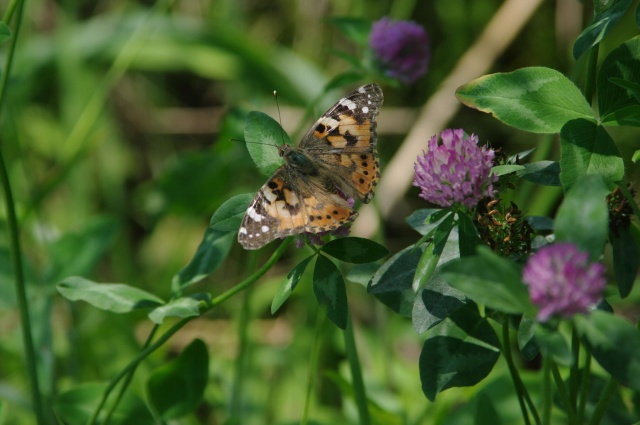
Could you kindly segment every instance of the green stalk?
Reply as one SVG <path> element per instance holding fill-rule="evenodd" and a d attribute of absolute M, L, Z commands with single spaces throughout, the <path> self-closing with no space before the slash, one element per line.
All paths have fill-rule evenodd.
<path fill-rule="evenodd" d="M 569 393 L 566 388 L 563 381 L 557 366 L 554 361 L 550 359 L 551 368 L 552 372 L 560 398 L 565 407 L 566 413 L 567 411 L 568 423 L 571 425 L 576 424 L 575 415 L 570 399 Z"/>
<path fill-rule="evenodd" d="M 347 327 L 343 334 L 344 334 L 345 347 L 352 377 L 352 383 L 355 401 L 358 409 L 360 420 L 360 425 L 370 425 L 370 419 L 367 398 L 363 381 L 361 367 L 356 346 L 351 316 L 349 313 L 348 316 Z"/>
<path fill-rule="evenodd" d="M 589 422 L 589 425 L 598 425 L 600 422 L 609 404 L 610 399 L 614 394 L 617 387 L 617 382 L 612 378 L 610 378 L 604 391 L 602 395 L 599 400 L 595 410 Z"/>
<path fill-rule="evenodd" d="M 106 425 L 109 423 L 111 418 L 129 385 L 137 368 L 137 366 L 130 370 L 121 386 L 119 391 L 114 402 L 108 412 L 102 424 Z M 155 324 L 148 336 L 142 348 L 143 349 L 147 348 L 150 344 L 159 328 L 159 325 Z"/>
<path fill-rule="evenodd" d="M 579 337 L 577 331 L 574 327 L 572 331 L 571 352 L 572 350 L 572 363 L 570 371 L 569 384 L 569 396 L 571 405 L 575 412 L 577 405 L 578 392 L 580 373 L 579 363 L 580 351 L 580 342 Z"/>
<path fill-rule="evenodd" d="M 551 425 L 552 398 L 551 396 L 552 392 L 551 381 L 551 366 L 550 362 L 551 360 L 550 356 L 545 355 L 543 358 L 543 366 L 542 389 L 541 389 L 543 400 L 542 423 L 544 425 Z"/>
<path fill-rule="evenodd" d="M 578 424 L 583 423 L 587 401 L 588 394 L 590 382 L 590 378 L 591 356 L 589 352 L 586 352 L 585 359 L 585 363 L 582 375 L 580 392 L 580 396 L 577 409 L 577 420 Z"/>
<path fill-rule="evenodd" d="M 315 386 L 315 379 L 318 373 L 318 368 L 321 346 L 323 331 L 326 320 L 325 309 L 317 309 L 315 329 L 314 333 L 315 335 L 311 352 L 311 356 L 308 368 L 307 386 L 302 417 L 299 425 L 307 425 L 312 393 Z"/>
<path fill-rule="evenodd" d="M 236 356 L 235 367 L 230 405 L 230 424 L 240 424 L 244 423 L 243 418 L 243 412 L 242 403 L 244 391 L 244 377 L 247 376 L 246 370 L 247 366 L 249 341 L 248 334 L 250 311 L 251 288 L 248 288 L 244 295 L 238 326 L 239 348 L 238 355 Z"/>
<path fill-rule="evenodd" d="M 94 425 L 109 396 L 120 380 L 134 371 L 138 364 L 159 348 L 172 336 L 197 316 L 185 318 L 176 323 L 163 334 L 152 344 L 143 350 L 121 371 L 113 378 L 105 390 L 98 405 L 87 423 L 89 425 Z M 270 269 L 284 253 L 292 238 L 286 238 L 280 245 L 265 264 L 253 274 L 240 283 L 212 300 L 211 304 L 206 308 L 202 310 L 201 315 L 205 313 L 234 295 L 252 285 Z"/>
<path fill-rule="evenodd" d="M 22 335 L 27 371 L 29 377 L 32 405 L 38 424 L 43 425 L 47 423 L 44 412 L 42 396 L 39 386 L 37 371 L 37 362 L 31 329 L 31 325 L 24 274 L 20 238 L 20 230 L 15 209 L 15 203 L 12 192 L 9 175 L 3 153 L 0 148 L 0 180 L 4 189 L 5 206 L 7 217 L 7 225 L 9 234 L 14 274 L 14 281 L 21 321 Z M 17 6 L 17 16 L 16 23 L 0 83 L 0 112 L 3 108 L 8 79 L 11 73 L 11 69 L 22 22 L 24 1 L 12 2 L 5 16 L 5 24 L 10 19 Z"/>
<path fill-rule="evenodd" d="M 502 352 L 507 363 L 509 371 L 511 375 L 524 421 L 525 425 L 530 425 L 530 421 L 527 409 L 525 405 L 523 389 L 524 390 L 521 380 L 511 354 L 510 345 L 509 328 L 508 319 L 505 318 L 502 325 L 502 331 L 503 343 Z"/>
<path fill-rule="evenodd" d="M 22 1 L 20 0 L 11 0 L 11 1 L 3 17 L 3 22 L 7 25 L 9 25 L 17 6 L 20 2 L 21 5 Z"/>

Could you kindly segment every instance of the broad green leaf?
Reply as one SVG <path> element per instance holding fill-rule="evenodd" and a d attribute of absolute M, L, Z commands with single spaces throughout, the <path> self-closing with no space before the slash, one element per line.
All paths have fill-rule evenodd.
<path fill-rule="evenodd" d="M 629 126 L 640 127 L 640 105 L 634 105 L 628 105 L 614 111 L 601 118 L 603 125 Z"/>
<path fill-rule="evenodd" d="M 107 386 L 107 383 L 91 383 L 87 384 L 80 384 L 67 391 L 58 394 L 53 404 L 56 414 L 57 419 L 67 424 L 83 424 L 88 423 L 91 416 L 98 404 Z M 131 391 L 124 393 L 123 397 L 110 418 L 109 424 L 120 425 L 136 424 L 143 425 L 154 425 L 156 422 L 143 401 Z M 105 419 L 106 409 L 103 409 L 103 414 L 98 418 L 98 422 L 102 424 Z"/>
<path fill-rule="evenodd" d="M 447 214 L 451 213 L 451 209 L 421 209 L 415 211 L 404 220 L 415 230 L 422 235 L 426 235 L 434 229 Z"/>
<path fill-rule="evenodd" d="M 210 222 L 210 227 L 215 230 L 223 232 L 237 232 L 240 226 L 245 213 L 255 194 L 240 194 L 229 199 L 220 206 L 213 215 Z"/>
<path fill-rule="evenodd" d="M 622 384 L 628 386 L 636 391 L 640 391 L 640 351 L 640 331 L 624 319 L 602 311 L 595 311 L 587 316 L 578 315 L 574 317 L 574 322 L 585 343 L 587 349 L 604 369 Z"/>
<path fill-rule="evenodd" d="M 203 341 L 196 338 L 190 345 L 185 348 L 177 358 L 155 370 L 147 382 L 147 389 L 148 399 L 154 410 L 164 419 L 175 419 L 194 413 L 201 402 L 208 380 L 209 358 L 207 348 Z"/>
<path fill-rule="evenodd" d="M 565 191 L 572 186 L 579 177 L 588 174 L 597 174 L 612 182 L 620 181 L 624 175 L 624 164 L 620 154 L 613 140 L 603 127 L 585 120 L 576 120 L 568 123 L 561 130 L 561 156 L 560 165 L 561 169 L 560 178 Z"/>
<path fill-rule="evenodd" d="M 256 164 L 260 172 L 267 177 L 274 173 L 277 168 L 284 162 L 279 155 L 278 147 L 284 143 L 291 144 L 291 141 L 289 137 L 275 120 L 262 112 L 252 111 L 247 117 L 245 124 L 244 136 L 247 143 L 247 148 L 252 158 Z"/>
<path fill-rule="evenodd" d="M 12 32 L 10 28 L 4 22 L 0 22 L 0 43 L 4 43 L 7 40 L 12 37 Z"/>
<path fill-rule="evenodd" d="M 558 162 L 552 161 L 541 161 L 532 163 L 524 165 L 524 171 L 518 172 L 518 176 L 525 180 L 538 184 L 548 186 L 561 186 L 560 175 L 560 166 Z"/>
<path fill-rule="evenodd" d="M 359 264 L 373 262 L 378 260 L 384 257 L 388 254 L 388 250 L 383 246 L 373 241 L 364 238 L 354 237 L 343 237 L 331 241 L 322 247 L 321 251 L 341 261 L 351 263 Z"/>
<path fill-rule="evenodd" d="M 344 280 L 339 270 L 333 262 L 323 255 L 318 255 L 315 266 L 313 278 L 313 283 L 314 293 L 319 304 L 327 308 L 327 317 L 337 326 L 342 329 L 346 329 L 348 317 L 348 310 L 346 289 Z"/>
<path fill-rule="evenodd" d="M 613 250 L 613 261 L 616 280 L 621 298 L 626 298 L 629 294 L 632 288 L 640 267 L 640 255 L 639 248 L 629 228 L 620 228 L 617 235 L 611 235 L 610 237 Z"/>
<path fill-rule="evenodd" d="M 272 302 L 271 309 L 271 313 L 274 314 L 289 297 L 299 282 L 310 261 L 314 258 L 315 254 L 314 254 L 301 261 L 290 271 L 286 278 L 278 288 Z"/>
<path fill-rule="evenodd" d="M 167 303 L 152 310 L 147 316 L 156 324 L 162 324 L 165 318 L 170 317 L 177 317 L 182 318 L 199 316 L 201 308 L 205 308 L 210 304 L 211 298 L 210 294 L 202 293 L 197 293 L 185 297 L 181 297 L 171 300 Z"/>
<path fill-rule="evenodd" d="M 439 267 L 416 296 L 412 311 L 412 323 L 415 330 L 419 335 L 434 327 L 458 311 L 470 302 L 464 293 L 451 286 L 448 282 L 444 280 L 441 274 L 441 267 Z"/>
<path fill-rule="evenodd" d="M 636 150 L 638 151 L 635 151 L 631 158 L 632 162 L 636 163 L 640 161 L 640 150 Z M 640 7 L 639 8 L 640 10 Z"/>
<path fill-rule="evenodd" d="M 105 283 L 97 283 L 78 276 L 73 276 L 64 280 L 57 285 L 57 289 L 60 294 L 71 301 L 75 301 L 82 300 L 98 308 L 116 313 L 126 313 L 136 309 L 147 308 L 151 308 L 164 303 L 162 299 L 152 294 L 142 290 L 125 284 Z"/>
<path fill-rule="evenodd" d="M 412 245 L 395 254 L 390 258 L 376 271 L 368 285 L 367 290 L 369 294 L 376 296 L 377 299 L 397 313 L 406 317 L 410 317 L 415 292 L 412 288 L 412 284 L 418 263 L 425 248 L 422 246 L 414 250 L 414 246 Z"/>
<path fill-rule="evenodd" d="M 535 327 L 535 335 L 536 341 L 544 355 L 552 356 L 556 363 L 567 367 L 572 365 L 573 359 L 568 341 L 563 334 L 556 329 L 549 329 L 543 325 L 539 325 Z"/>
<path fill-rule="evenodd" d="M 456 95 L 461 102 L 468 106 L 491 114 L 504 123 L 519 129 L 536 133 L 557 133 L 569 121 L 576 119 L 583 119 L 595 122 L 593 111 L 578 88 L 560 72 L 545 67 L 529 67 L 509 73 L 500 73 L 483 76 L 458 88 Z"/>
<path fill-rule="evenodd" d="M 79 232 L 66 234 L 48 246 L 49 255 L 51 262 L 46 271 L 46 279 L 52 282 L 57 282 L 69 276 L 90 274 L 95 266 L 115 240 L 119 227 L 118 222 L 111 217 L 94 219 Z"/>
<path fill-rule="evenodd" d="M 640 105 L 640 100 L 633 90 L 627 87 L 623 87 L 619 82 L 622 80 L 632 84 L 636 84 L 640 83 L 640 36 L 636 36 L 622 44 L 618 47 L 610 52 L 603 62 L 598 73 L 597 82 L 597 97 L 600 116 L 609 120 L 608 116 L 627 107 L 635 105 Z"/>
<path fill-rule="evenodd" d="M 540 348 L 535 339 L 535 332 L 537 327 L 537 323 L 534 317 L 529 315 L 523 315 L 519 323 L 517 337 L 518 346 L 523 357 L 525 359 L 529 361 L 533 360 L 540 352 Z"/>
<path fill-rule="evenodd" d="M 215 230 L 210 227 L 205 231 L 203 239 L 198 247 L 194 256 L 190 262 L 173 277 L 172 282 L 172 291 L 179 294 L 184 288 L 201 280 L 214 271 L 222 262 L 226 257 L 232 244 L 236 238 L 236 232 L 226 232 Z"/>
<path fill-rule="evenodd" d="M 558 210 L 555 221 L 555 232 L 557 241 L 571 242 L 581 250 L 589 253 L 591 262 L 600 258 L 609 233 L 609 214 L 606 200 L 606 196 L 609 192 L 600 176 L 590 175 L 578 180 L 567 194 Z"/>
<path fill-rule="evenodd" d="M 455 315 L 432 330 L 423 346 L 419 361 L 420 376 L 423 392 L 430 401 L 434 402 L 437 394 L 449 388 L 456 387 L 472 386 L 483 380 L 491 371 L 499 357 L 500 351 L 500 343 L 493 329 L 486 319 L 480 317 L 477 311 L 471 308 L 459 310 Z"/>
<path fill-rule="evenodd" d="M 477 251 L 477 255 L 454 260 L 443 266 L 443 276 L 450 285 L 464 293 L 478 303 L 483 304 L 502 312 L 513 314 L 531 313 L 533 308 L 530 301 L 527 288 L 521 281 L 521 272 L 518 266 L 494 253 L 484 246 L 480 246 Z"/>
<path fill-rule="evenodd" d="M 598 44 L 614 27 L 622 18 L 626 13 L 632 4 L 632 0 L 614 0 L 606 3 L 606 8 L 597 9 L 592 23 L 584 29 L 577 39 L 573 47 L 573 57 L 577 60 L 587 51 L 592 47 Z"/>

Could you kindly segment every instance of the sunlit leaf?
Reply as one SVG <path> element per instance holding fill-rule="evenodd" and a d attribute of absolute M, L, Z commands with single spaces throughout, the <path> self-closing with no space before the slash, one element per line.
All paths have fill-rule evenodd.
<path fill-rule="evenodd" d="M 247 148 L 251 156 L 261 173 L 265 176 L 270 176 L 284 162 L 280 156 L 277 147 L 284 143 L 291 144 L 291 141 L 289 137 L 276 120 L 261 112 L 253 111 L 246 117 L 244 136 L 247 143 Z"/>
<path fill-rule="evenodd" d="M 255 194 L 240 194 L 229 199 L 220 206 L 213 215 L 210 222 L 210 227 L 215 230 L 225 232 L 237 232 L 241 224 L 244 215 Z"/>
<path fill-rule="evenodd" d="M 165 302 L 162 299 L 152 294 L 137 288 L 125 284 L 107 283 L 97 283 L 81 277 L 75 276 L 65 279 L 56 286 L 59 293 L 71 301 L 75 301 L 82 300 L 98 308 L 116 313 L 126 313 L 137 309 L 154 307 Z"/>
<path fill-rule="evenodd" d="M 156 308 L 149 313 L 148 316 L 155 324 L 162 324 L 165 318 L 170 317 L 177 317 L 182 318 L 200 316 L 200 309 L 208 306 L 211 300 L 211 296 L 209 294 L 200 293 L 174 299 L 163 305 Z"/>
<path fill-rule="evenodd" d="M 538 67 L 522 68 L 510 73 L 500 73 L 483 76 L 458 88 L 456 95 L 461 102 L 468 106 L 493 115 L 502 122 L 519 129 L 536 133 L 557 133 L 569 120 L 582 119 L 595 122 L 593 111 L 578 88 L 563 74 L 550 68 Z"/>

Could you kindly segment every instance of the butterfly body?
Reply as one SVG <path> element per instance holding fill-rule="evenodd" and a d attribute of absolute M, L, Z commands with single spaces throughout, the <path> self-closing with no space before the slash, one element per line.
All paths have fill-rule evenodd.
<path fill-rule="evenodd" d="M 353 207 L 353 198 L 368 204 L 373 197 L 376 184 L 380 174 L 376 148 L 376 119 L 383 100 L 382 90 L 375 84 L 368 84 L 352 92 L 329 109 L 310 129 L 297 147 L 284 144 L 278 147 L 279 153 L 285 162 L 258 192 L 246 212 L 239 231 L 238 239 L 245 249 L 258 249 L 274 239 L 305 232 L 314 233 L 334 230 L 352 221 L 358 216 Z"/>

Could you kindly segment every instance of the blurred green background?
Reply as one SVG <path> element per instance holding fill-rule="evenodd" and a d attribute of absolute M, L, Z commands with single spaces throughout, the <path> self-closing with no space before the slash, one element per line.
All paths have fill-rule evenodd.
<path fill-rule="evenodd" d="M 56 294 L 55 284 L 68 275 L 82 275 L 98 282 L 127 282 L 168 299 L 172 276 L 190 260 L 216 208 L 232 195 L 254 192 L 264 183 L 241 141 L 245 115 L 253 109 L 277 116 L 272 90 L 278 92 L 283 125 L 295 141 L 326 107 L 363 81 L 324 94 L 325 84 L 351 66 L 335 52 L 363 53 L 328 18 L 351 17 L 374 21 L 384 16 L 414 20 L 425 27 L 431 40 L 432 55 L 428 74 L 411 87 L 383 86 L 385 101 L 378 126 L 382 176 L 414 125 L 420 111 L 505 3 L 497 0 L 295 1 L 217 0 L 131 1 L 29 0 L 26 6 L 0 124 L 0 142 L 8 164 L 19 216 L 43 391 L 51 397 L 84 383 L 108 380 L 134 357 L 152 325 L 143 313 L 116 316 L 80 303 L 69 303 Z M 303 254 L 292 250 L 257 286 L 187 326 L 139 368 L 130 391 L 144 398 L 144 378 L 197 337 L 206 341 L 211 358 L 206 396 L 199 411 L 177 423 L 223 424 L 233 416 L 238 424 L 296 423 L 300 418 L 307 381 L 309 356 L 316 337 L 317 305 L 308 282 L 303 281 L 287 304 L 273 317 L 269 311 L 272 296 L 283 277 Z M 506 424 L 519 413 L 507 375 L 496 374 L 477 388 L 447 390 L 431 405 L 422 394 L 416 364 L 423 338 L 415 333 L 409 319 L 399 317 L 367 295 L 364 286 L 351 282 L 347 287 L 369 396 L 379 404 L 378 424 L 472 423 L 479 393 L 490 391 Z M 580 84 L 582 64 L 571 59 L 571 43 L 590 19 L 590 10 L 576 0 L 542 2 L 485 72 L 511 71 L 524 66 L 547 66 L 559 70 Z M 0 423 L 32 423 L 7 236 L 0 232 Z M 325 323 L 321 352 L 322 375 L 317 380 L 310 416 L 319 424 L 356 423 L 357 416 L 348 392 L 340 389 L 340 380 L 348 377 L 340 333 Z M 442 127 L 461 127 L 510 155 L 541 145 L 546 159 L 558 159 L 558 140 L 516 131 L 479 112 L 460 107 Z M 395 252 L 418 238 L 404 223 L 404 216 L 424 204 L 412 188 L 365 232 Z M 263 262 L 271 248 L 253 255 L 234 244 L 228 260 L 194 290 L 217 294 L 232 286 Z M 524 212 L 551 213 L 559 198 L 560 190 L 525 187 L 517 199 Z M 638 147 L 638 131 L 619 127 L 613 134 L 625 159 Z M 631 15 L 603 43 L 603 52 L 638 32 Z M 240 333 L 242 311 L 248 312 L 247 336 Z M 242 388 L 233 385 L 236 370 L 243 372 Z M 4 64 L 10 42 L 4 42 L 1 59 Z M 632 176 L 638 177 L 638 168 L 627 164 Z M 473 73 L 474 62 L 464 65 Z M 6 229 L 3 207 L 1 226 Z"/>

